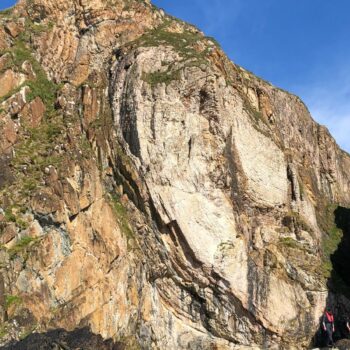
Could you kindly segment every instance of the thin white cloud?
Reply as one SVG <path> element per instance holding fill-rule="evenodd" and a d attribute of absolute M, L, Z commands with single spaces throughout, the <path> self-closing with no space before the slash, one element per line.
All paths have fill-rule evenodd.
<path fill-rule="evenodd" d="M 345 150 L 350 152 L 350 64 L 340 64 L 336 67 L 329 66 L 327 74 L 319 74 L 320 78 L 317 78 L 317 74 L 314 74 L 314 78 L 312 82 L 296 90 L 301 92 L 301 96 L 305 101 L 308 106 L 313 117 L 320 123 L 327 126 L 339 145 Z"/>
<path fill-rule="evenodd" d="M 350 132 L 350 112 L 345 113 L 345 114 L 336 110 L 332 110 L 327 108 L 325 110 L 319 109 L 316 107 L 310 107 L 310 111 L 316 121 L 328 127 L 332 135 L 336 140 L 340 147 L 350 153 L 350 142 L 349 138 Z"/>

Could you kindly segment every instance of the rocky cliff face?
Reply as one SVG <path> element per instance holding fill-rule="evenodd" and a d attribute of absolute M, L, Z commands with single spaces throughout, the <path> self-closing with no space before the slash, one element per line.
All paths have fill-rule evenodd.
<path fill-rule="evenodd" d="M 0 14 L 0 193 L 1 261 L 0 288 L 1 343 L 9 348 L 39 348 L 38 344 L 55 344 L 63 348 L 190 349 L 283 348 L 287 349 L 307 347 L 312 341 L 326 302 L 334 308 L 339 317 L 347 312 L 350 282 L 345 277 L 350 196 L 350 157 L 338 147 L 326 128 L 315 123 L 304 105 L 298 98 L 267 83 L 229 61 L 213 39 L 206 37 L 195 28 L 165 14 L 147 1 L 127 0 L 29 0 L 21 0 L 14 9 Z M 77 327 L 85 329 L 83 337 L 74 331 Z"/>

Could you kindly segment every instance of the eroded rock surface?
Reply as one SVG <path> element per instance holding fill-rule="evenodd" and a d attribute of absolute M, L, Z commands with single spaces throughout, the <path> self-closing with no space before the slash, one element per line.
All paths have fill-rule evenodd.
<path fill-rule="evenodd" d="M 21 0 L 13 10 L 0 16 L 0 80 L 0 153 L 0 227 L 1 231 L 0 276 L 4 290 L 0 299 L 1 343 L 13 346 L 23 337 L 31 347 L 41 342 L 74 349 L 65 338 L 78 328 L 89 329 L 87 349 L 107 338 L 106 348 L 147 349 L 296 349 L 309 347 L 326 303 L 343 306 L 339 313 L 350 311 L 346 293 L 329 284 L 332 267 L 330 258 L 342 236 L 333 215 L 338 204 L 348 208 L 350 202 L 350 157 L 337 146 L 327 129 L 314 122 L 305 106 L 298 98 L 263 81 L 228 60 L 217 44 L 194 27 L 168 16 L 147 1 L 126 0 L 94 1 Z"/>

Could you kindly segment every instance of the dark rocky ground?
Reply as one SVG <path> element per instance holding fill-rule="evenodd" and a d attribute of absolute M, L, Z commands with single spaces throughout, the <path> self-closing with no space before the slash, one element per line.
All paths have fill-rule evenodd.
<path fill-rule="evenodd" d="M 135 348 L 132 345 L 119 342 L 115 343 L 110 339 L 105 341 L 100 335 L 93 334 L 89 328 L 85 327 L 86 328 L 77 329 L 70 332 L 60 329 L 53 330 L 45 333 L 34 333 L 30 335 L 23 340 L 18 342 L 12 342 L 6 346 L 1 348 L 4 350 L 131 350 Z M 335 346 L 333 348 L 327 347 L 322 347 L 317 349 L 324 350 L 330 349 L 345 350 L 350 350 L 350 339 L 343 339 L 336 342 Z"/>
<path fill-rule="evenodd" d="M 339 340 L 336 344 L 336 348 L 340 350 L 349 350 L 350 348 L 350 340 L 348 339 L 341 339 L 343 340 Z"/>
<path fill-rule="evenodd" d="M 62 329 L 53 330 L 46 333 L 34 333 L 30 335 L 23 340 L 18 342 L 14 342 L 2 348 L 4 350 L 126 350 L 127 346 L 121 343 L 115 343 L 111 340 L 105 340 L 99 335 L 92 334 L 88 327 L 68 332 Z"/>
<path fill-rule="evenodd" d="M 320 349 L 321 350 L 333 349 L 336 350 L 350 350 L 350 340 L 348 339 L 344 339 L 337 341 L 333 348 L 331 347 L 325 347 L 315 348 L 314 350 Z"/>

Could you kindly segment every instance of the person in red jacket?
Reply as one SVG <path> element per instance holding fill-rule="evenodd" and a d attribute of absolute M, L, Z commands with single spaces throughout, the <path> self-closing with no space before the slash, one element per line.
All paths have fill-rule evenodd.
<path fill-rule="evenodd" d="M 332 346 L 334 345 L 333 338 L 333 334 L 335 331 L 334 321 L 334 317 L 330 308 L 327 308 L 323 316 L 322 324 L 323 328 L 326 333 L 327 339 L 327 346 Z"/>

